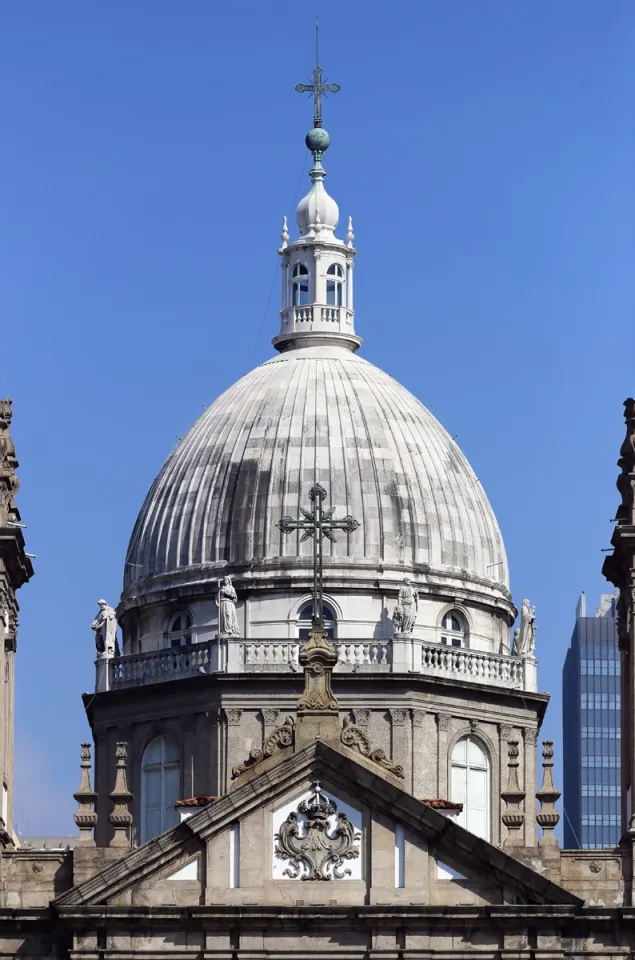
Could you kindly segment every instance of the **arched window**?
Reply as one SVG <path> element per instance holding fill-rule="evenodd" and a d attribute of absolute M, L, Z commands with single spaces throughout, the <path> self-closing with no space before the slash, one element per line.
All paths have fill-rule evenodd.
<path fill-rule="evenodd" d="M 298 636 L 300 640 L 307 640 L 312 624 L 314 609 L 313 604 L 311 603 L 302 607 L 299 613 L 298 620 Z M 335 639 L 336 618 L 334 612 L 327 604 L 322 604 L 324 626 L 327 637 L 331 639 Z"/>
<path fill-rule="evenodd" d="M 149 743 L 144 752 L 142 762 L 142 782 L 141 795 L 142 799 L 141 838 L 142 843 L 160 834 L 178 822 L 178 813 L 174 806 L 175 802 L 180 799 L 180 761 L 178 748 L 171 741 L 163 737 L 157 737 Z"/>
<path fill-rule="evenodd" d="M 300 306 L 309 304 L 309 279 L 308 270 L 306 266 L 302 264 L 296 264 L 293 269 L 292 275 L 293 281 L 293 306 Z"/>
<path fill-rule="evenodd" d="M 442 644 L 457 647 L 461 647 L 466 646 L 466 630 L 462 618 L 454 611 L 450 611 L 443 616 L 442 625 L 442 630 L 440 640 Z"/>
<path fill-rule="evenodd" d="M 192 616 L 187 612 L 180 612 L 171 619 L 167 634 L 168 646 L 175 647 L 192 643 L 193 637 L 192 633 L 193 621 Z"/>
<path fill-rule="evenodd" d="M 457 819 L 460 824 L 473 833 L 487 840 L 490 838 L 490 781 L 488 757 L 481 743 L 473 737 L 463 737 L 455 743 L 451 757 L 451 801 L 463 803 L 463 811 Z"/>
<path fill-rule="evenodd" d="M 341 306 L 342 302 L 343 272 L 342 267 L 337 264 L 332 264 L 327 271 L 326 296 L 326 301 L 328 305 Z"/>

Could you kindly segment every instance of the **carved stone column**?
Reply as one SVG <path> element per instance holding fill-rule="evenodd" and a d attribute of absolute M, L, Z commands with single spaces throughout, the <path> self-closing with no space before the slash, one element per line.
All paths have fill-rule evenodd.
<path fill-rule="evenodd" d="M 78 809 L 74 816 L 75 822 L 79 829 L 80 833 L 76 846 L 94 847 L 93 829 L 97 822 L 97 815 L 95 811 L 95 806 L 97 795 L 92 787 L 90 775 L 91 761 L 91 745 L 85 742 L 81 747 L 81 775 L 79 789 L 75 792 L 74 797 L 78 804 Z"/>
<path fill-rule="evenodd" d="M 390 709 L 389 712 L 391 719 L 391 736 L 392 742 L 391 747 L 392 761 L 403 767 L 406 774 L 406 782 L 411 784 L 411 776 L 409 776 L 409 769 L 411 757 L 411 753 L 409 740 L 408 717 L 408 711 L 405 709 Z"/>
<path fill-rule="evenodd" d="M 525 815 L 524 828 L 524 840 L 525 846 L 536 846 L 536 805 L 535 798 L 537 786 L 536 777 L 536 747 L 538 732 L 535 728 L 525 727 L 523 731 L 524 748 L 523 757 L 523 782 L 525 794 L 524 811 Z"/>
<path fill-rule="evenodd" d="M 132 815 L 129 810 L 132 799 L 132 795 L 128 789 L 126 768 L 127 752 L 125 742 L 117 742 L 116 747 L 116 778 L 114 787 L 109 796 L 113 803 L 113 809 L 108 819 L 113 829 L 113 836 L 110 842 L 110 847 L 130 848 L 130 830 L 132 823 Z"/>
<path fill-rule="evenodd" d="M 538 846 L 558 849 L 558 841 L 554 832 L 560 818 L 555 805 L 561 794 L 555 787 L 553 780 L 553 742 L 546 740 L 543 744 L 543 780 L 541 788 L 537 793 L 537 798 L 542 806 L 536 817 L 537 823 L 543 828 L 543 834 L 538 842 Z"/>
<path fill-rule="evenodd" d="M 437 732 L 437 797 L 433 799 L 449 799 L 448 790 L 448 735 L 450 727 L 451 716 L 447 714 L 436 714 Z"/>
<path fill-rule="evenodd" d="M 518 775 L 519 759 L 519 740 L 508 740 L 508 780 L 506 789 L 502 792 L 501 796 L 507 807 L 500 818 L 508 831 L 504 846 L 507 847 L 522 846 L 524 842 L 523 826 L 524 822 L 524 814 L 523 805 L 525 797 L 525 793 L 520 787 Z"/>

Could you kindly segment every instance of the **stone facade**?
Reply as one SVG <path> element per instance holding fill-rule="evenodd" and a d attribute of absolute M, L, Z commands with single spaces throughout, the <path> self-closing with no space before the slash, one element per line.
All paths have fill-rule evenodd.
<path fill-rule="evenodd" d="M 15 656 L 17 651 L 18 613 L 17 590 L 33 576 L 32 562 L 26 551 L 20 515 L 14 499 L 20 486 L 17 475 L 18 462 L 10 431 L 12 416 L 12 405 L 10 399 L 0 399 L 0 637 L 2 641 L 0 660 L 3 681 L 0 685 L 0 772 L 2 779 L 0 786 L 0 842 L 11 846 L 15 839 L 13 835 L 14 735 Z"/>

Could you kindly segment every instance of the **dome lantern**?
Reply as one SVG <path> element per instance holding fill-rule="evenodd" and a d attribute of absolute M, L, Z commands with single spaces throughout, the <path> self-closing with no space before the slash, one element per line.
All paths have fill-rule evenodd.
<path fill-rule="evenodd" d="M 273 340 L 274 346 L 281 352 L 300 347 L 340 344 L 353 352 L 362 344 L 354 329 L 353 290 L 353 260 L 356 253 L 349 230 L 347 243 L 335 236 L 339 218 L 338 205 L 325 189 L 324 182 L 326 171 L 322 163 L 324 154 L 330 145 L 330 136 L 322 125 L 322 97 L 327 93 L 338 93 L 340 85 L 323 82 L 323 70 L 316 61 L 312 84 L 298 84 L 295 91 L 314 95 L 314 126 L 306 135 L 305 142 L 313 157 L 313 165 L 309 173 L 311 184 L 310 190 L 299 202 L 295 213 L 300 236 L 289 244 L 287 234 L 280 249 L 282 282 L 280 333 Z"/>

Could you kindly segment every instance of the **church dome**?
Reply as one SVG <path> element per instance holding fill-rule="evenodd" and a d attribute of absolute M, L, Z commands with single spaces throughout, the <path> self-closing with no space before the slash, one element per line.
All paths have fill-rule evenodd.
<path fill-rule="evenodd" d="M 355 333 L 353 290 L 354 235 L 350 218 L 345 242 L 334 235 L 338 207 L 325 191 L 322 158 L 325 141 L 308 138 L 313 154 L 309 194 L 299 202 L 296 214 L 301 236 L 290 242 L 286 217 L 283 222 L 281 249 L 282 294 L 280 331 L 272 342 L 280 354 L 244 376 L 207 409 L 171 454 L 147 496 L 134 529 L 127 554 L 121 611 L 154 603 L 208 603 L 221 576 L 235 576 L 245 623 L 255 616 L 260 632 L 285 630 L 294 615 L 290 607 L 301 595 L 310 596 L 313 583 L 313 542 L 297 531 L 286 535 L 276 526 L 283 516 L 298 518 L 311 504 L 308 491 L 318 482 L 326 491 L 325 508 L 334 507 L 336 520 L 350 514 L 360 525 L 352 534 L 337 533 L 335 542 L 324 540 L 324 587 L 346 600 L 340 614 L 353 630 L 386 631 L 388 600 L 407 576 L 435 603 L 439 617 L 446 602 L 471 604 L 477 621 L 486 608 L 494 618 L 511 624 L 515 615 L 508 587 L 507 559 L 498 525 L 482 487 L 457 445 L 428 410 L 394 379 L 356 354 L 362 340 Z M 503 637 L 497 629 L 485 639 L 494 650 Z M 197 611 L 208 625 L 216 613 L 209 606 Z"/>
<path fill-rule="evenodd" d="M 352 579 L 358 567 L 380 569 L 485 585 L 506 596 L 509 575 L 503 541 L 488 499 L 465 457 L 443 427 L 417 399 L 390 376 L 342 346 L 326 344 L 288 350 L 247 374 L 212 404 L 173 451 L 148 494 L 137 521 L 128 550 L 124 595 L 132 596 L 157 587 L 216 577 L 223 568 L 236 574 L 276 569 L 296 557 L 310 558 L 312 543 L 301 543 L 298 535 L 284 536 L 275 525 L 283 515 L 299 516 L 301 508 L 309 506 L 308 491 L 316 480 L 324 486 L 338 517 L 351 513 L 361 524 L 356 532 L 327 545 L 324 564 L 347 568 Z"/>

